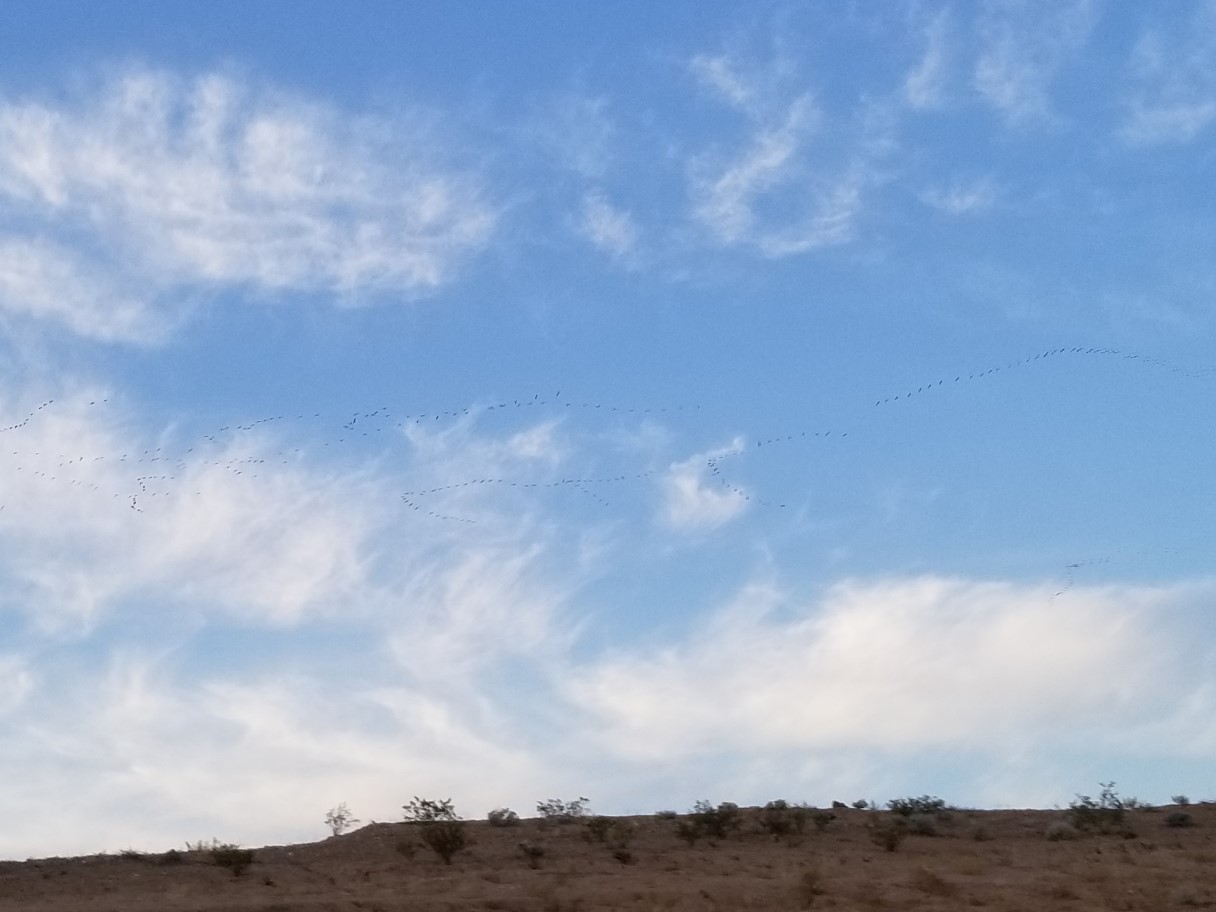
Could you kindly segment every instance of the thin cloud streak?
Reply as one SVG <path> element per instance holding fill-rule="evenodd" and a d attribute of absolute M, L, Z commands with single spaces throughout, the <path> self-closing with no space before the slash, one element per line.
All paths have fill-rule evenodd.
<path fill-rule="evenodd" d="M 1051 0 L 987 0 L 977 27 L 981 49 L 974 69 L 974 86 L 984 99 L 999 111 L 1010 126 L 1024 126 L 1034 122 L 1049 121 L 1056 116 L 1051 97 L 1051 87 L 1058 73 L 1084 46 L 1099 17 L 1099 8 L 1095 0 Z"/>

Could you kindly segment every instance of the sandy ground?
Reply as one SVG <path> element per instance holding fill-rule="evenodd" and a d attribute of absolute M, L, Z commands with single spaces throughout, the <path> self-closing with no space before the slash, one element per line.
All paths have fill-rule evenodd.
<path fill-rule="evenodd" d="M 102 910 L 256 910 L 260 912 L 455 910 L 561 911 L 571 910 L 730 910 L 769 909 L 912 910 L 1170 910 L 1216 907 L 1216 805 L 1188 806 L 1195 827 L 1167 827 L 1168 808 L 1136 810 L 1127 813 L 1128 831 L 1054 842 L 1044 837 L 1049 825 L 1063 816 L 1059 811 L 954 811 L 934 823 L 938 836 L 910 835 L 892 853 L 875 844 L 872 834 L 891 814 L 845 809 L 821 831 L 810 825 L 803 834 L 777 839 L 762 830 L 760 811 L 744 809 L 742 828 L 725 839 L 688 844 L 676 835 L 677 819 L 621 818 L 635 825 L 624 851 L 617 836 L 598 842 L 584 822 L 555 825 L 529 819 L 514 827 L 492 827 L 483 821 L 465 824 L 471 844 L 447 865 L 421 841 L 418 824 L 376 824 L 316 843 L 255 849 L 253 864 L 239 876 L 215 863 L 210 851 L 192 852 L 166 863 L 162 856 L 104 855 L 0 863 L 0 911 L 95 912 Z M 520 847 L 522 841 L 544 848 L 534 869 Z"/>

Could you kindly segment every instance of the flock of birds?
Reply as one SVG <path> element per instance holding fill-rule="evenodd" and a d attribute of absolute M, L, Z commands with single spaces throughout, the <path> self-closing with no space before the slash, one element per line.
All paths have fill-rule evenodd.
<path fill-rule="evenodd" d="M 88 470 L 100 464 L 121 466 L 123 470 L 103 477 L 126 479 L 127 489 L 109 491 L 109 497 L 137 513 L 145 512 L 152 501 L 190 494 L 190 487 L 182 487 L 199 468 L 218 467 L 237 476 L 255 479 L 271 459 L 285 465 L 301 458 L 303 448 L 285 449 L 266 455 L 232 455 L 239 436 L 277 425 L 293 425 L 295 430 L 321 430 L 319 447 L 350 445 L 391 432 L 402 433 L 414 427 L 508 412 L 579 412 L 642 417 L 698 413 L 701 405 L 633 406 L 568 399 L 559 391 L 550 395 L 534 394 L 530 398 L 497 400 L 485 405 L 399 414 L 387 405 L 339 416 L 320 412 L 282 414 L 226 425 L 201 435 L 192 446 L 172 453 L 164 447 L 102 454 L 56 454 L 22 450 L 21 442 L 34 424 L 46 418 L 56 406 L 53 399 L 46 400 L 0 430 L 0 512 L 6 508 L 4 489 L 29 478 L 105 493 L 99 482 L 105 474 Z M 477 521 L 443 509 L 444 496 L 475 489 L 514 489 L 520 491 L 571 490 L 606 507 L 610 503 L 603 494 L 611 486 L 646 481 L 663 470 L 650 468 L 590 476 L 533 478 L 477 477 L 409 489 L 398 495 L 403 508 L 430 519 L 473 524 Z M 1193 370 L 1162 360 L 1112 348 L 1058 347 L 980 370 L 944 376 L 874 401 L 873 408 L 885 408 L 958 384 L 978 381 L 1050 359 L 1069 357 L 1114 358 L 1159 368 L 1191 379 L 1211 377 L 1216 369 Z M 743 448 L 706 457 L 706 476 L 731 495 L 763 507 L 785 508 L 786 504 L 762 499 L 731 478 L 725 468 L 750 453 L 811 440 L 846 439 L 848 431 L 802 429 L 758 438 Z M 107 406 L 108 398 L 89 401 L 91 409 Z M 1082 564 L 1067 567 L 1070 573 Z"/>

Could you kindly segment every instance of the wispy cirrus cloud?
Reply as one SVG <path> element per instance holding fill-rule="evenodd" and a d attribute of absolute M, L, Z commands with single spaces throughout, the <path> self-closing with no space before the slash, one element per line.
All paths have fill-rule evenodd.
<path fill-rule="evenodd" d="M 893 151 L 895 121 L 886 106 L 863 99 L 843 117 L 830 117 L 811 90 L 798 84 L 796 72 L 781 56 L 764 66 L 746 63 L 732 55 L 698 55 L 689 66 L 700 87 L 744 116 L 744 129 L 737 145 L 729 150 L 716 145 L 691 157 L 688 170 L 692 221 L 716 246 L 746 248 L 772 259 L 790 257 L 853 241 L 868 189 L 884 179 L 880 162 Z"/>
<path fill-rule="evenodd" d="M 913 109 L 922 110 L 936 108 L 944 102 L 946 73 L 949 56 L 947 44 L 950 27 L 950 16 L 948 10 L 942 9 L 929 18 L 922 28 L 924 49 L 921 59 L 904 77 L 903 93 L 907 102 Z"/>
<path fill-rule="evenodd" d="M 567 609 L 584 567 L 554 554 L 563 547 L 516 502 L 467 484 L 469 477 L 522 476 L 561 464 L 564 449 L 553 421 L 486 435 L 469 421 L 408 426 L 374 462 L 333 457 L 332 448 L 291 438 L 284 425 L 250 425 L 188 441 L 173 430 L 148 432 L 103 389 L 59 389 L 53 403 L 6 435 L 1 474 L 12 481 L 0 494 L 0 570 L 9 582 L 0 603 L 14 652 L 0 656 L 0 718 L 22 751 L 0 760 L 7 781 L 22 783 L 12 806 L 30 811 L 31 825 L 0 840 L 0 852 L 90 851 L 119 842 L 153 848 L 221 830 L 246 843 L 316 835 L 295 811 L 322 794 L 362 804 L 362 813 L 393 816 L 403 768 L 417 789 L 447 790 L 454 777 L 486 786 L 461 796 L 462 802 L 500 803 L 507 788 L 523 801 L 541 792 L 544 778 L 514 690 L 498 691 L 505 675 L 543 683 L 550 658 L 567 649 L 572 635 Z M 461 513 L 462 523 L 421 516 L 401 500 L 404 478 L 449 489 L 437 507 Z M 58 802 L 59 777 L 88 769 L 88 785 L 77 789 L 72 808 Z M 32 393 L 3 402 L 5 414 L 25 414 L 46 397 Z M 74 835 L 38 825 L 49 814 Z M 490 758 L 514 775 L 485 775 Z M 37 756 L 37 775 L 16 775 Z"/>
<path fill-rule="evenodd" d="M 921 200 L 932 207 L 953 216 L 972 214 L 988 210 L 996 203 L 998 196 L 996 184 L 991 178 L 983 177 L 970 180 L 960 180 L 940 186 L 928 188 L 920 194 Z"/>
<path fill-rule="evenodd" d="M 1052 118 L 1051 87 L 1058 73 L 1084 46 L 1099 17 L 1097 0 L 1062 0 L 1056 3 L 1037 0 L 987 0 L 977 25 L 980 49 L 974 72 L 974 85 L 984 100 L 997 109 L 1009 125 L 1020 125 Z"/>
<path fill-rule="evenodd" d="M 452 167 L 436 153 L 437 133 L 422 123 L 395 124 L 357 117 L 222 73 L 189 79 L 161 70 L 131 69 L 103 81 L 97 89 L 52 101 L 10 98 L 0 99 L 0 196 L 6 212 L 0 222 L 0 304 L 9 314 L 51 320 L 92 338 L 145 341 L 158 335 L 184 291 L 239 287 L 270 295 L 288 291 L 315 292 L 353 303 L 359 295 L 389 292 L 418 295 L 452 280 L 464 260 L 487 245 L 498 216 L 475 173 Z"/>
<path fill-rule="evenodd" d="M 641 230 L 629 212 L 612 204 L 602 193 L 592 192 L 584 196 L 577 227 L 580 234 L 597 248 L 619 262 L 628 264 L 635 256 Z"/>
<path fill-rule="evenodd" d="M 1198 5 L 1184 29 L 1169 35 L 1158 29 L 1150 29 L 1140 37 L 1130 58 L 1130 78 L 1133 86 L 1125 102 L 1127 115 L 1119 133 L 1126 142 L 1139 145 L 1189 142 L 1202 133 L 1216 118 L 1216 2 L 1207 1 Z"/>

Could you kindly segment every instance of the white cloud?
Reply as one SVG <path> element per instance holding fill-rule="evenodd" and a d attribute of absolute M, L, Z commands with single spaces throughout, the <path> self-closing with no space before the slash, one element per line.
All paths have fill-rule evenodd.
<path fill-rule="evenodd" d="M 563 96 L 527 124 L 527 143 L 538 145 L 554 157 L 560 166 L 586 179 L 593 180 L 603 178 L 612 168 L 616 155 L 617 126 L 610 114 L 608 101 L 604 98 L 572 93 Z"/>
<path fill-rule="evenodd" d="M 26 660 L 20 655 L 0 656 L 0 717 L 12 712 L 21 707 L 34 686 L 34 677 Z"/>
<path fill-rule="evenodd" d="M 545 664 L 568 649 L 575 628 L 568 615 L 572 590 L 588 569 L 578 543 L 557 540 L 501 488 L 463 487 L 468 478 L 539 476 L 563 460 L 557 422 L 543 422 L 489 436 L 477 432 L 470 418 L 410 427 L 376 463 L 326 458 L 278 424 L 233 431 L 211 443 L 183 439 L 184 431 L 149 434 L 100 390 L 59 391 L 42 411 L 9 387 L 0 413 L 36 417 L 5 435 L 0 475 L 8 480 L 0 498 L 0 607 L 15 632 L 0 660 L 0 709 L 13 750 L 0 760 L 0 778 L 15 785 L 3 798 L 24 823 L 0 836 L 0 855 L 166 846 L 213 835 L 246 843 L 317 838 L 324 808 L 349 800 L 364 818 L 395 819 L 410 794 L 458 793 L 466 814 L 541 795 L 552 772 L 538 772 L 534 708 L 522 702 L 519 687 L 544 687 Z M 431 499 L 478 522 L 469 526 L 416 516 L 398 498 L 404 478 L 454 488 Z"/>
<path fill-rule="evenodd" d="M 959 216 L 981 212 L 992 208 L 997 198 L 996 186 L 990 178 L 980 178 L 967 181 L 959 180 L 945 186 L 929 188 L 922 193 L 920 198 L 928 205 L 954 216 Z"/>
<path fill-rule="evenodd" d="M 697 81 L 733 107 L 747 113 L 754 113 L 766 102 L 764 87 L 758 84 L 754 76 L 745 76 L 741 73 L 739 61 L 728 55 L 713 55 L 701 54 L 695 56 L 690 63 L 690 69 Z"/>
<path fill-rule="evenodd" d="M 866 190 L 884 179 L 880 162 L 897 149 L 895 134 L 897 120 L 889 104 L 865 98 L 843 117 L 830 117 L 817 101 L 815 93 L 797 84 L 795 69 L 780 55 L 764 65 L 748 65 L 733 55 L 709 56 L 694 57 L 690 68 L 701 86 L 744 116 L 742 137 L 733 150 L 717 144 L 689 158 L 691 218 L 699 230 L 716 246 L 745 248 L 776 260 L 850 242 L 856 235 Z"/>
<path fill-rule="evenodd" d="M 790 105 L 781 123 L 756 129 L 743 153 L 724 163 L 708 155 L 693 163 L 693 217 L 720 246 L 750 245 L 766 256 L 777 258 L 802 253 L 851 240 L 868 172 L 860 165 L 826 177 L 816 174 L 805 158 L 805 144 L 819 120 L 810 96 L 801 96 Z"/>
<path fill-rule="evenodd" d="M 730 446 L 695 455 L 681 462 L 673 463 L 661 482 L 663 494 L 662 519 L 669 527 L 680 530 L 714 529 L 722 526 L 741 515 L 749 504 L 749 496 L 745 490 L 735 485 L 722 484 L 712 476 L 713 461 L 738 450 L 742 445 L 741 439 L 736 439 Z"/>
<path fill-rule="evenodd" d="M 578 229 L 581 235 L 588 239 L 593 245 L 618 261 L 628 261 L 636 251 L 639 231 L 634 220 L 628 212 L 613 206 L 601 193 L 589 193 L 584 198 Z"/>
<path fill-rule="evenodd" d="M 170 455 L 149 438 L 141 440 L 110 406 L 89 405 L 101 395 L 64 393 L 32 424 L 8 436 L 0 463 L 6 476 L 19 482 L 5 490 L 0 523 L 0 569 L 10 584 L 4 600 L 47 631 L 85 631 L 121 606 L 157 593 L 159 598 L 187 610 L 228 614 L 253 623 L 292 624 L 308 614 L 334 612 L 364 579 L 360 556 L 377 516 L 357 476 L 342 478 L 296 466 L 265 467 L 280 461 L 267 440 L 250 433 L 225 444 Z"/>
<path fill-rule="evenodd" d="M 947 60 L 946 40 L 949 23 L 949 12 L 943 8 L 926 23 L 924 29 L 925 51 L 920 61 L 905 77 L 903 88 L 905 98 L 911 107 L 918 110 L 930 109 L 940 106 L 943 101 Z"/>
<path fill-rule="evenodd" d="M 421 293 L 451 280 L 463 260 L 486 245 L 497 219 L 475 176 L 443 163 L 435 131 L 420 123 L 390 124 L 355 118 L 281 93 L 251 87 L 231 76 L 212 74 L 188 81 L 160 71 L 132 70 L 103 83 L 96 91 L 65 102 L 0 100 L 0 196 L 7 212 L 0 224 L 10 235 L 0 253 L 0 308 L 55 320 L 92 337 L 139 339 L 157 334 L 183 290 L 242 286 L 268 293 L 292 290 L 331 294 L 348 301 L 365 292 Z M 23 249 L 37 254 L 30 266 L 21 266 Z M 63 277 L 48 276 L 66 263 Z"/>
<path fill-rule="evenodd" d="M 1216 2 L 1209 1 L 1199 6 L 1183 35 L 1164 35 L 1157 31 L 1149 31 L 1142 35 L 1133 52 L 1130 66 L 1133 88 L 1126 101 L 1127 115 L 1120 134 L 1127 142 L 1136 144 L 1181 143 L 1193 140 L 1216 119 Z"/>
<path fill-rule="evenodd" d="M 1051 601 L 1051 588 L 924 577 L 876 582 L 848 581 L 832 587 L 819 602 L 777 616 L 786 599 L 769 587 L 749 587 L 696 638 L 653 654 L 621 652 L 577 673 L 570 692 L 608 748 L 630 757 L 677 757 L 700 752 L 969 749 L 1000 752 L 1006 747 L 1110 733 L 1151 720 L 1197 682 L 1173 670 L 1182 642 L 1152 625 L 1151 612 L 1189 596 L 1172 590 L 1073 589 L 1066 601 Z"/>
<path fill-rule="evenodd" d="M 170 315 L 150 309 L 146 291 L 112 274 L 103 263 L 85 261 L 73 251 L 45 240 L 16 237 L 0 237 L 0 319 L 29 318 L 59 323 L 77 334 L 105 341 L 157 340 L 164 335 Z"/>
<path fill-rule="evenodd" d="M 975 68 L 974 83 L 981 96 L 1001 113 L 1008 123 L 1016 125 L 1052 117 L 1050 90 L 1057 75 L 1073 55 L 1083 47 L 1098 18 L 1098 4 L 1093 0 L 987 0 L 977 28 L 981 47 Z"/>

